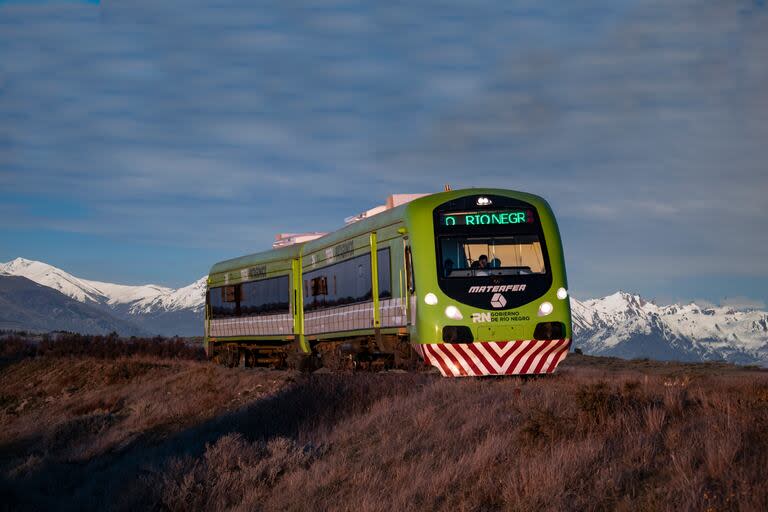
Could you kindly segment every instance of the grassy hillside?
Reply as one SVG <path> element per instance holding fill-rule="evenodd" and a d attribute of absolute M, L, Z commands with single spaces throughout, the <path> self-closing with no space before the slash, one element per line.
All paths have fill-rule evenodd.
<path fill-rule="evenodd" d="M 0 377 L 0 508 L 215 510 L 658 510 L 767 510 L 768 501 L 768 372 L 725 365 L 669 364 L 571 356 L 556 376 L 536 379 L 445 380 L 433 373 L 327 374 L 305 375 L 289 372 L 215 367 L 182 350 L 150 356 L 140 350 L 104 353 L 27 352 L 7 349 Z"/>

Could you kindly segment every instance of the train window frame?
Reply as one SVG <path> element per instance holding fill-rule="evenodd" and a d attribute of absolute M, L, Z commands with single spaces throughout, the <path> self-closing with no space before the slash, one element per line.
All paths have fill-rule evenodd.
<path fill-rule="evenodd" d="M 530 233 L 513 235 L 505 234 L 492 235 L 480 234 L 467 234 L 463 233 L 456 235 L 442 235 L 438 236 L 439 251 L 437 260 L 438 274 L 442 279 L 452 279 L 474 277 L 532 275 L 543 275 L 549 273 L 548 262 L 544 255 L 545 246 L 540 236 L 536 233 Z M 530 245 L 535 248 L 536 263 L 540 265 L 541 271 L 534 270 L 531 266 L 520 265 L 506 266 L 492 266 L 490 262 L 488 267 L 473 267 L 475 260 L 470 264 L 470 258 L 465 258 L 468 266 L 458 266 L 457 262 L 453 262 L 453 258 L 445 255 L 445 241 L 456 241 L 457 245 L 465 250 L 468 245 L 483 245 L 476 243 L 467 243 L 473 241 L 496 242 L 508 242 L 521 239 L 524 243 L 517 244 L 513 243 L 485 243 L 489 246 L 504 246 L 508 247 Z M 486 251 L 478 256 L 485 256 L 488 261 L 496 254 Z M 446 263 L 450 260 L 454 265 L 450 274 L 446 270 Z M 531 241 L 528 239 L 533 239 L 533 243 L 525 243 Z M 462 256 L 456 259 L 461 260 Z"/>
<path fill-rule="evenodd" d="M 206 295 L 211 319 L 217 319 L 239 317 L 262 316 L 291 313 L 290 296 L 290 282 L 291 278 L 289 274 L 284 274 L 263 279 L 246 281 L 233 285 L 227 285 L 209 288 Z M 259 312 L 252 312 L 246 311 L 252 307 L 244 304 L 244 297 L 243 286 L 256 284 L 263 285 L 271 284 L 277 281 L 281 281 L 283 286 L 276 286 L 275 290 L 284 290 L 284 296 L 278 297 L 284 299 L 271 302 L 265 302 L 259 306 L 263 307 L 268 304 L 273 311 Z M 235 299 L 234 301 L 224 301 L 227 288 L 231 289 Z M 225 309 L 224 304 L 230 305 Z"/>
<path fill-rule="evenodd" d="M 229 302 L 224 300 L 225 296 L 224 288 L 227 286 L 237 286 L 235 285 L 224 285 L 226 286 L 211 287 L 208 291 L 210 315 L 212 319 L 216 319 L 236 317 L 238 316 L 238 309 L 236 301 Z"/>
<path fill-rule="evenodd" d="M 390 247 L 385 247 L 377 250 L 377 267 L 379 294 L 379 300 L 386 300 L 392 298 L 392 292 L 393 287 L 392 278 L 392 261 Z M 385 266 L 383 263 L 383 255 L 386 255 L 387 262 Z M 385 292 L 382 284 L 386 284 L 386 290 Z"/>
<path fill-rule="evenodd" d="M 368 303 L 373 301 L 373 276 L 371 264 L 371 251 L 319 268 L 308 271 L 301 271 L 305 289 L 310 291 L 303 297 L 303 311 L 309 312 L 356 304 Z M 316 300 L 317 296 L 311 295 L 311 280 L 320 277 L 325 277 L 327 281 L 332 276 L 336 279 L 334 293 L 324 296 L 330 298 L 320 301 Z M 350 282 L 340 277 L 351 277 L 355 280 L 360 277 L 367 278 L 367 282 L 357 282 L 354 287 L 368 288 L 365 292 L 356 296 L 343 294 L 349 293 L 348 287 Z M 347 275 L 333 270 L 340 266 L 349 266 Z M 367 267 L 367 272 L 360 273 L 360 267 Z M 388 251 L 389 247 L 376 250 L 377 252 Z M 390 294 L 391 292 L 391 256 L 390 258 Z"/>
<path fill-rule="evenodd" d="M 290 297 L 291 293 L 291 278 L 289 274 L 285 274 L 263 279 L 252 280 L 239 283 L 239 287 L 238 316 L 265 316 L 279 314 L 291 314 Z M 249 286 L 256 286 L 266 288 L 267 293 L 277 290 L 279 293 L 267 296 L 272 300 L 263 302 L 257 306 L 248 304 L 245 299 L 249 296 L 246 289 Z M 262 309 L 262 311 L 253 312 L 252 309 Z M 274 287 L 274 290 L 269 290 L 270 285 Z"/>
<path fill-rule="evenodd" d="M 541 213 L 536 206 L 520 199 L 494 195 L 482 196 L 489 198 L 495 209 L 502 208 L 525 209 L 531 212 L 530 222 L 506 225 L 458 226 L 441 226 L 439 222 L 440 215 L 456 211 L 482 210 L 484 206 L 477 206 L 478 197 L 469 195 L 460 197 L 438 205 L 433 210 L 434 253 L 436 260 L 434 271 L 438 286 L 442 292 L 452 299 L 464 304 L 484 310 L 508 310 L 527 304 L 543 296 L 552 284 L 554 277 L 547 238 L 545 234 Z M 521 272 L 491 275 L 477 274 L 446 277 L 443 272 L 443 263 L 442 238 L 474 237 L 481 238 L 489 238 L 507 236 L 521 236 L 536 234 L 540 242 L 545 272 L 538 274 Z M 506 303 L 500 307 L 491 303 L 493 286 L 509 286 L 519 285 L 514 293 L 508 292 L 504 294 Z"/>

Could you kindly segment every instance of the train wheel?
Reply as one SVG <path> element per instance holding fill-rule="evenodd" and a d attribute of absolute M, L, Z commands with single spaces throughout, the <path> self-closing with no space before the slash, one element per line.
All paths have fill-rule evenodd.
<path fill-rule="evenodd" d="M 322 367 L 332 371 L 339 371 L 354 370 L 356 366 L 354 355 L 342 350 L 342 344 L 333 342 L 324 342 L 315 347 L 318 353 L 320 363 Z"/>
<path fill-rule="evenodd" d="M 315 353 L 308 354 L 303 351 L 298 340 L 297 340 L 285 346 L 285 350 L 282 355 L 282 367 L 303 372 L 309 372 L 313 371 L 319 367 L 317 356 Z"/>
<path fill-rule="evenodd" d="M 239 362 L 239 350 L 235 347 L 231 346 L 227 346 L 221 358 L 225 367 L 233 368 L 237 366 Z"/>

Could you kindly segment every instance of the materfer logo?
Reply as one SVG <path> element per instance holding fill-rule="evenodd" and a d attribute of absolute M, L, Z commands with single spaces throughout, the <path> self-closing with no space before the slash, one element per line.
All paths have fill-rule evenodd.
<path fill-rule="evenodd" d="M 495 293 L 492 298 L 491 301 L 491 305 L 495 308 L 503 308 L 506 304 L 507 302 L 504 296 L 500 293 Z"/>
<path fill-rule="evenodd" d="M 470 293 L 493 293 L 514 292 L 525 291 L 526 285 L 524 284 L 516 284 L 512 285 L 483 286 L 471 286 L 468 291 Z"/>

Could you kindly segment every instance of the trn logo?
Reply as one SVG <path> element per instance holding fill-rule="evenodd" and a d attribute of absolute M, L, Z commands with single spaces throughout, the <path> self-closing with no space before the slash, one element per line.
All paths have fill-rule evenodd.
<path fill-rule="evenodd" d="M 473 313 L 471 316 L 473 324 L 474 323 L 492 322 L 491 321 L 491 313 Z"/>

